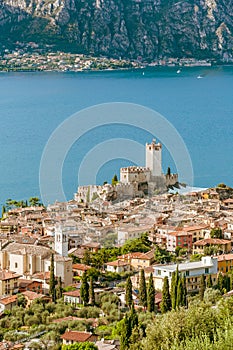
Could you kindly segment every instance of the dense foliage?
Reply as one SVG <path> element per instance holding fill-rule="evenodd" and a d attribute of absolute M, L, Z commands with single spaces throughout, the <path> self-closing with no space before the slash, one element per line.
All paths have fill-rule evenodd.
<path fill-rule="evenodd" d="M 153 323 L 148 326 L 146 332 L 146 337 L 138 343 L 138 348 L 149 350 L 203 350 L 207 349 L 216 350 L 224 350 L 232 347 L 233 335 L 233 298 L 221 299 L 215 308 L 207 301 L 200 303 L 199 298 L 194 298 L 189 304 L 188 310 L 182 307 L 178 309 L 156 317 Z M 228 348 L 226 344 L 230 345 Z"/>

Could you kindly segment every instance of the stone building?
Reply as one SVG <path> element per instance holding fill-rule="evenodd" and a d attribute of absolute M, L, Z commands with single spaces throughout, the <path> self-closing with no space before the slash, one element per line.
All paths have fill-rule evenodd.
<path fill-rule="evenodd" d="M 171 186 L 176 186 L 178 183 L 178 174 L 162 174 L 162 145 L 154 139 L 151 144 L 146 144 L 145 149 L 145 155 L 146 163 L 145 167 L 137 166 L 133 166 L 125 167 L 120 169 L 120 181 L 116 185 L 106 184 L 102 186 L 93 185 L 79 186 L 77 192 L 74 196 L 74 199 L 79 202 L 89 202 L 98 197 L 105 201 L 114 200 L 122 200 L 137 197 L 142 197 L 149 194 L 153 194 L 155 191 L 164 192 Z"/>
<path fill-rule="evenodd" d="M 52 251 L 49 248 L 41 246 L 26 244 L 28 245 L 13 242 L 9 244 L 0 250 L 0 269 L 4 270 L 5 269 L 16 273 L 20 275 L 24 278 L 33 279 L 33 275 L 42 272 L 50 272 L 50 263 Z M 64 286 L 71 285 L 73 276 L 72 269 L 72 258 L 64 257 L 58 254 L 54 254 L 54 262 L 55 274 L 57 277 L 61 277 Z"/>

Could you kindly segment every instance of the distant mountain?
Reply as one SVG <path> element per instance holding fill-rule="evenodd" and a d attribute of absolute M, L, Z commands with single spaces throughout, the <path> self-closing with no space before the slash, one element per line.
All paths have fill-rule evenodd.
<path fill-rule="evenodd" d="M 8 46 L 17 41 L 24 42 L 32 42 L 54 45 L 61 50 L 127 58 L 136 58 L 140 56 L 146 60 L 151 60 L 166 57 L 185 57 L 225 59 L 233 56 L 233 0 L 191 0 L 187 1 L 169 0 L 0 0 L 0 44 Z"/>

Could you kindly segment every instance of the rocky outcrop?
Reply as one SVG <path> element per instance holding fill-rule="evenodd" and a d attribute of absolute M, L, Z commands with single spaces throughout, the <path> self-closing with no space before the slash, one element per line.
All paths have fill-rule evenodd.
<path fill-rule="evenodd" d="M 59 49 L 114 57 L 135 58 L 142 57 L 146 60 L 150 60 L 167 57 L 225 58 L 232 57 L 233 43 L 233 0 L 191 0 L 187 1 L 167 0 L 0 0 L 0 27 L 2 43 L 21 41 L 22 42 L 31 41 L 56 45 Z"/>

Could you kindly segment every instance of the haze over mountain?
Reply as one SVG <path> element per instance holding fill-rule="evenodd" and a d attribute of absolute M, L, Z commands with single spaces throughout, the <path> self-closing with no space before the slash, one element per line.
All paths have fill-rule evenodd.
<path fill-rule="evenodd" d="M 191 0 L 187 1 L 167 0 L 0 0 L 0 43 L 6 47 L 18 42 L 32 42 L 55 45 L 56 49 L 81 53 L 90 53 L 96 55 L 104 55 L 113 57 L 136 58 L 140 56 L 149 61 L 154 59 L 166 57 L 191 57 L 200 58 L 227 59 L 233 55 L 233 0 Z"/>

